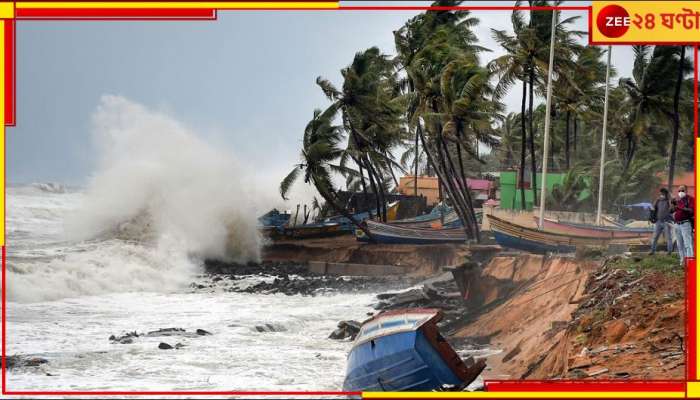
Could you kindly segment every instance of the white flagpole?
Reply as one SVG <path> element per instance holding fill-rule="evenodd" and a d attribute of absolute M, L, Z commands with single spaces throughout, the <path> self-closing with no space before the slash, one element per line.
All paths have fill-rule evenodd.
<path fill-rule="evenodd" d="M 603 125 L 601 145 L 600 171 L 599 178 L 598 205 L 597 207 L 596 224 L 601 225 L 603 192 L 604 186 L 604 169 L 606 145 L 607 124 L 608 106 L 609 84 L 609 80 L 611 60 L 611 45 L 608 48 L 605 91 L 604 104 Z"/>
<path fill-rule="evenodd" d="M 553 9 L 552 16 L 552 23 L 550 49 L 548 74 L 547 87 L 545 124 L 544 133 L 544 140 L 543 161 L 541 187 L 539 215 L 539 228 L 543 230 L 543 223 L 546 200 L 546 178 L 548 162 L 549 144 L 549 138 L 551 110 L 552 82 L 554 55 L 554 49 L 556 32 L 557 18 L 557 11 Z M 536 179 L 536 173 L 534 175 Z"/>

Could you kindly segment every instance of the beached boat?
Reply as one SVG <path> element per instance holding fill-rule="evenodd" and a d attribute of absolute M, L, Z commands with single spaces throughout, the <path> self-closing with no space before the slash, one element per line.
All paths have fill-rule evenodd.
<path fill-rule="evenodd" d="M 313 224 L 308 224 L 289 227 L 289 226 L 277 227 L 277 235 L 271 235 L 275 238 L 288 238 L 297 239 L 314 238 L 327 237 L 345 234 L 348 233 L 341 229 L 341 224 L 337 223 L 317 223 Z"/>
<path fill-rule="evenodd" d="M 281 226 L 286 224 L 290 221 L 291 213 L 287 212 L 281 212 L 277 209 L 273 209 L 257 219 L 260 226 L 264 227 L 268 227 Z"/>
<path fill-rule="evenodd" d="M 442 313 L 437 309 L 405 309 L 385 312 L 364 322 L 348 356 L 346 375 L 343 386 L 343 391 L 427 391 L 440 388 L 444 385 L 452 385 L 456 387 L 466 386 L 479 376 L 485 367 L 484 359 L 475 363 L 471 357 L 466 364 L 440 334 L 436 324 L 442 317 Z"/>
<path fill-rule="evenodd" d="M 649 238 L 653 233 L 653 228 L 631 228 L 621 227 L 601 226 L 579 223 L 559 221 L 552 219 L 544 218 L 544 229 L 548 231 L 579 236 L 613 239 L 620 238 Z"/>
<path fill-rule="evenodd" d="M 613 244 L 641 244 L 645 241 L 641 238 L 616 238 L 614 239 L 571 235 L 559 233 L 527 227 L 511 223 L 491 215 L 487 215 L 490 224 L 496 241 L 500 246 L 536 253 L 545 253 L 549 252 L 560 253 L 572 253 L 576 251 L 576 247 L 582 246 L 599 247 L 603 247 Z"/>
<path fill-rule="evenodd" d="M 325 222 L 337 223 L 341 224 L 341 229 L 345 232 L 351 232 L 356 229 L 356 225 L 352 223 L 349 219 L 343 216 L 333 216 L 325 219 Z M 387 209 L 387 220 L 391 221 L 395 219 L 398 211 L 399 202 L 397 201 L 388 204 Z M 376 209 L 374 209 L 369 212 L 364 212 L 352 214 L 354 219 L 360 222 L 364 221 L 370 218 L 370 212 L 373 217 L 377 215 Z"/>
<path fill-rule="evenodd" d="M 408 227 L 382 223 L 369 220 L 366 221 L 367 227 L 374 238 L 376 243 L 393 244 L 430 244 L 453 243 L 465 243 L 467 239 L 464 230 L 460 228 L 437 229 Z M 359 241 L 369 241 L 369 239 L 361 229 L 356 230 L 356 236 Z"/>

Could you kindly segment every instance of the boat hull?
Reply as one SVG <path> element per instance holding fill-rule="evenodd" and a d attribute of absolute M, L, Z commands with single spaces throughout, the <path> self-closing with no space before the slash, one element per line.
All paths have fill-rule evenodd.
<path fill-rule="evenodd" d="M 501 246 L 521 250 L 538 253 L 547 252 L 568 253 L 575 252 L 576 248 L 580 246 L 586 246 L 605 247 L 611 244 L 643 244 L 644 238 L 604 238 L 585 236 L 581 236 L 559 233 L 527 227 L 511 223 L 488 214 L 489 222 L 493 230 L 495 239 Z"/>
<path fill-rule="evenodd" d="M 589 225 L 555 221 L 544 218 L 544 229 L 549 231 L 572 235 L 611 239 L 622 238 L 648 238 L 652 235 L 653 231 L 649 229 L 624 229 L 612 227 L 598 227 Z"/>
<path fill-rule="evenodd" d="M 437 323 L 442 317 L 442 313 L 436 309 L 404 309 L 384 312 L 364 322 L 348 356 L 347 367 L 343 390 L 348 392 L 367 391 L 428 391 L 440 388 L 444 385 L 453 385 L 459 387 L 470 383 L 486 368 L 484 359 L 476 362 L 472 359 L 466 364 L 438 332 Z"/>
<path fill-rule="evenodd" d="M 552 253 L 570 253 L 575 252 L 575 246 L 557 245 L 543 243 L 524 239 L 509 235 L 505 233 L 497 231 L 493 231 L 494 239 L 500 246 L 539 254 Z"/>
<path fill-rule="evenodd" d="M 373 221 L 367 221 L 367 226 L 374 239 L 375 243 L 390 244 L 415 244 L 419 245 L 440 244 L 448 244 L 450 243 L 461 244 L 465 243 L 467 239 L 463 230 L 459 229 L 433 229 L 406 227 L 380 223 Z M 361 231 L 356 231 L 358 241 L 368 242 L 369 238 Z"/>
<path fill-rule="evenodd" d="M 431 345 L 421 331 L 399 333 L 378 338 L 373 341 L 366 342 L 353 349 L 348 358 L 348 371 L 343 387 L 343 391 L 425 391 L 437 388 L 444 384 L 458 385 L 463 383 L 442 359 L 439 354 Z"/>

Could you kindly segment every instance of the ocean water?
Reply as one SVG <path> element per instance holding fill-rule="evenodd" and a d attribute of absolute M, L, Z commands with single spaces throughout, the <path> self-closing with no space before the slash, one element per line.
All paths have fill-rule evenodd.
<path fill-rule="evenodd" d="M 76 215 L 80 216 L 90 199 L 85 191 L 53 185 L 29 185 L 7 188 L 8 272 L 7 353 L 46 358 L 49 362 L 41 366 L 9 371 L 7 379 L 8 390 L 246 390 L 341 390 L 349 342 L 329 340 L 328 336 L 342 319 L 363 320 L 375 299 L 369 294 L 332 294 L 313 297 L 194 291 L 189 286 L 201 271 L 199 259 L 171 231 L 159 229 L 144 235 L 143 223 L 133 221 L 126 225 L 104 226 L 105 233 L 89 238 L 76 238 L 69 232 Z M 182 328 L 192 332 L 199 328 L 209 331 L 212 335 L 193 337 L 139 337 L 131 344 L 116 344 L 109 341 L 109 336 L 134 331 L 141 333 L 169 327 Z M 279 332 L 259 332 L 254 327 L 268 323 L 284 328 Z M 157 349 L 160 342 L 184 344 L 183 348 L 168 350 Z"/>

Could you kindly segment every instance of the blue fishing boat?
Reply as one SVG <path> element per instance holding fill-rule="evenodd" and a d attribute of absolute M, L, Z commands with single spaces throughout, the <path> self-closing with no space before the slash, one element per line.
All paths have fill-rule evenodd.
<path fill-rule="evenodd" d="M 291 215 L 288 211 L 283 213 L 276 209 L 271 210 L 262 216 L 258 218 L 258 222 L 260 226 L 265 227 L 276 227 L 284 225 L 288 223 L 290 219 Z"/>
<path fill-rule="evenodd" d="M 442 317 L 442 313 L 437 309 L 405 309 L 385 312 L 364 322 L 348 356 L 346 375 L 343 387 L 343 391 L 428 391 L 450 385 L 460 389 L 475 380 L 485 367 L 485 360 L 474 362 L 472 357 L 465 363 L 440 334 L 436 324 Z"/>

